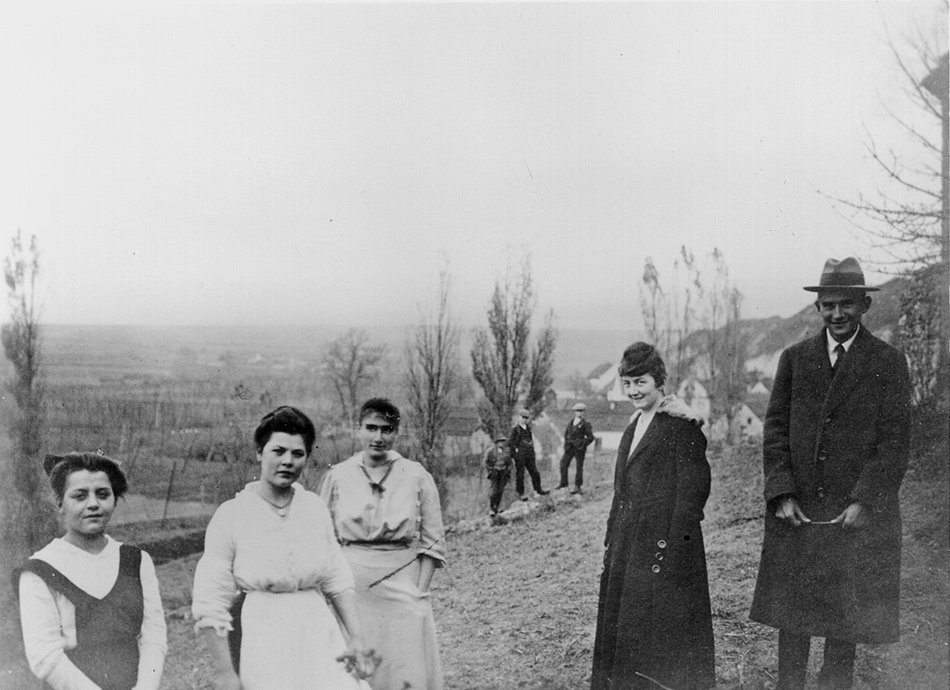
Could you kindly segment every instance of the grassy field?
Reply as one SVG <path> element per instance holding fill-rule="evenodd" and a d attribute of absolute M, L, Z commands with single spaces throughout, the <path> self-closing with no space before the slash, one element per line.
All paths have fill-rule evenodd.
<path fill-rule="evenodd" d="M 598 581 L 603 554 L 603 536 L 610 503 L 610 454 L 601 454 L 590 460 L 590 488 L 581 499 L 560 494 L 542 500 L 529 518 L 498 526 L 481 517 L 448 536 L 449 564 L 434 580 L 434 605 L 447 687 L 451 690 L 579 690 L 588 686 L 596 615 Z M 901 492 L 904 519 L 904 563 L 902 577 L 901 641 L 893 645 L 859 646 L 855 683 L 857 690 L 930 690 L 950 684 L 948 590 L 947 440 L 923 439 Z M 714 482 L 704 526 L 716 641 L 717 680 L 719 690 L 764 689 L 775 685 L 776 631 L 748 621 L 761 543 L 761 448 L 756 444 L 709 452 Z M 170 650 L 163 687 L 178 690 L 209 687 L 208 659 L 194 638 L 188 611 L 191 579 L 197 558 L 193 556 L 159 568 L 169 620 Z M 812 668 L 815 672 L 821 649 L 812 651 Z M 554 476 L 547 471 L 544 483 L 550 484 Z"/>

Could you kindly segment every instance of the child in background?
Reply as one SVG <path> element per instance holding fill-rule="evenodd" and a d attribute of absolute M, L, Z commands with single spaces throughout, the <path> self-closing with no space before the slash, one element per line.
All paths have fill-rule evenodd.
<path fill-rule="evenodd" d="M 498 436 L 495 440 L 495 445 L 487 450 L 484 459 L 485 464 L 491 484 L 490 491 L 490 516 L 494 517 L 498 513 L 501 500 L 505 487 L 509 479 L 513 462 L 507 444 L 507 436 Z"/>

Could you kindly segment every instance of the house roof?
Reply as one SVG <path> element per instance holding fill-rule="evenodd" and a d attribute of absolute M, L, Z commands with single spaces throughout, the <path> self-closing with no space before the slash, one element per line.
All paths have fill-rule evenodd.
<path fill-rule="evenodd" d="M 587 379 L 595 379 L 599 378 L 606 372 L 613 367 L 613 364 L 609 362 L 606 362 L 599 365 L 592 370 L 588 375 Z"/>
<path fill-rule="evenodd" d="M 749 408 L 759 419 L 764 420 L 770 396 L 768 393 L 753 393 L 746 395 L 744 402 Z"/>

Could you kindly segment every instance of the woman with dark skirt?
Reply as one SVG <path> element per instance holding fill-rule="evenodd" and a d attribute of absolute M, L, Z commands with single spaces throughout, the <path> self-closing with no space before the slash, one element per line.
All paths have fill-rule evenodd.
<path fill-rule="evenodd" d="M 699 690 L 715 686 L 714 645 L 704 545 L 700 524 L 710 488 L 710 470 L 705 456 L 706 439 L 700 428 L 702 420 L 674 396 L 664 396 L 665 365 L 653 346 L 638 341 L 625 350 L 619 369 L 623 389 L 636 411 L 620 442 L 615 469 L 614 496 L 607 527 L 604 564 L 601 580 L 591 690 L 652 689 Z"/>
<path fill-rule="evenodd" d="M 58 509 L 65 527 L 65 534 L 34 554 L 15 575 L 18 589 L 25 654 L 34 674 L 55 690 L 158 690 L 166 652 L 166 628 L 155 569 L 148 553 L 114 540 L 104 533 L 118 501 L 127 489 L 126 477 L 115 460 L 93 453 L 71 453 L 59 456 L 48 455 L 44 464 L 56 497 Z"/>

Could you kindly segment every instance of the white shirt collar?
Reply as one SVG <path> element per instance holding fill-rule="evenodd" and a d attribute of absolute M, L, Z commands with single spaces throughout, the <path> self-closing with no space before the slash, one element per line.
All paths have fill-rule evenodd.
<path fill-rule="evenodd" d="M 837 354 L 835 353 L 835 349 L 840 343 L 843 347 L 846 354 L 847 353 L 861 328 L 860 324 L 853 335 L 847 340 L 841 343 L 835 340 L 827 329 L 825 330 L 826 336 L 826 345 L 829 359 L 833 365 L 837 358 Z"/>

